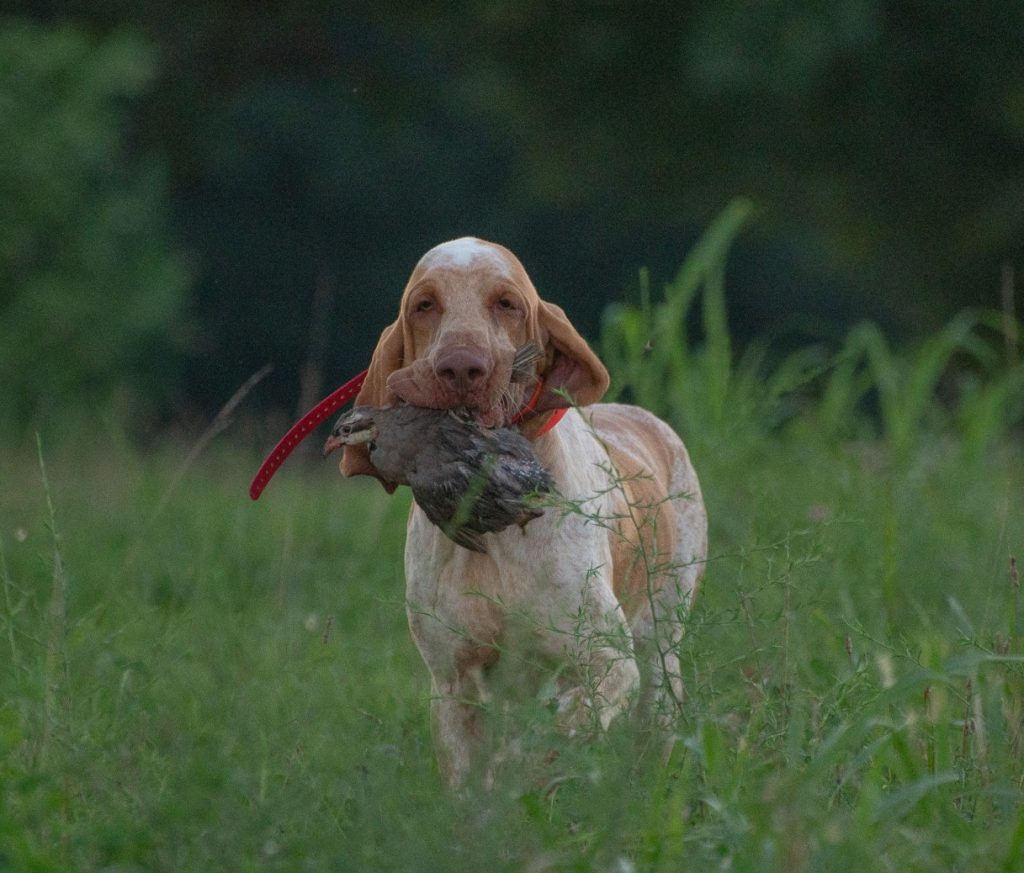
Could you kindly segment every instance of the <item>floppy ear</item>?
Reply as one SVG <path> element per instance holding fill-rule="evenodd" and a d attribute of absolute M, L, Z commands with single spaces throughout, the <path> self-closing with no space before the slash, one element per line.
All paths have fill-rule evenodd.
<path fill-rule="evenodd" d="M 404 350 L 403 327 L 400 319 L 383 331 L 372 356 L 365 380 L 355 400 L 355 406 L 385 407 L 393 405 L 397 399 L 387 388 L 387 377 L 394 371 L 402 367 Z M 368 448 L 365 444 L 344 446 L 340 469 L 343 476 L 371 475 L 378 479 L 388 493 L 394 492 L 396 485 L 382 478 L 370 461 Z"/>
<path fill-rule="evenodd" d="M 400 318 L 384 329 L 373 352 L 365 380 L 355 400 L 355 406 L 371 406 L 377 408 L 391 406 L 399 399 L 387 389 L 387 380 L 391 373 L 402 368 L 404 353 L 404 332 L 402 322 Z"/>
<path fill-rule="evenodd" d="M 576 405 L 584 406 L 597 402 L 605 393 L 609 385 L 609 375 L 600 360 L 574 328 L 562 309 L 556 305 L 539 300 L 538 324 L 549 360 L 545 374 L 545 390 L 534 409 L 538 411 L 567 407 L 571 404 L 554 390 L 560 389 L 568 394 Z"/>

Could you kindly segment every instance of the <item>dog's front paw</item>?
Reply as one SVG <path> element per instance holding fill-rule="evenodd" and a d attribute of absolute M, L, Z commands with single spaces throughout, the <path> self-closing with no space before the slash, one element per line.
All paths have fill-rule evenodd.
<path fill-rule="evenodd" d="M 555 722 L 559 729 L 569 737 L 574 737 L 580 734 L 592 734 L 601 726 L 597 713 L 590 696 L 583 687 L 577 686 L 568 689 L 557 695 L 554 699 L 554 712 Z"/>

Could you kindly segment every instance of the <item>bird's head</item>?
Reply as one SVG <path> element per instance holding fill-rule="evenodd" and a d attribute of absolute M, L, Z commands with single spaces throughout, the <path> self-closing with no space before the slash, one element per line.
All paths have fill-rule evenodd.
<path fill-rule="evenodd" d="M 367 407 L 356 407 L 340 417 L 332 429 L 331 433 L 324 446 L 323 453 L 325 457 L 341 446 L 372 443 L 377 439 L 378 429 L 373 410 Z"/>

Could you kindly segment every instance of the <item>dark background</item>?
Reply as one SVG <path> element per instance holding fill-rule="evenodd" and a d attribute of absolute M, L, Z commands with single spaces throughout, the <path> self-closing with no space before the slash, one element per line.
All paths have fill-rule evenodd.
<path fill-rule="evenodd" d="M 871 317 L 904 342 L 934 329 L 965 305 L 999 306 L 1000 266 L 1021 261 L 1024 222 L 1024 4 L 934 2 L 680 2 L 561 4 L 534 1 L 429 3 L 79 2 L 26 3 L 6 9 L 0 101 L 0 190 L 7 207 L 0 229 L 0 363 L 9 419 L 28 422 L 66 399 L 126 395 L 154 426 L 208 417 L 255 369 L 272 360 L 276 371 L 251 398 L 257 408 L 296 411 L 310 391 L 323 393 L 363 367 L 417 257 L 438 242 L 469 233 L 501 242 L 519 254 L 543 296 L 563 304 L 588 336 L 595 337 L 604 304 L 636 293 L 638 267 L 649 267 L 655 288 L 670 278 L 705 225 L 735 194 L 752 197 L 759 216 L 729 261 L 729 323 L 739 343 L 766 334 L 787 342 L 834 338 L 856 320 Z"/>

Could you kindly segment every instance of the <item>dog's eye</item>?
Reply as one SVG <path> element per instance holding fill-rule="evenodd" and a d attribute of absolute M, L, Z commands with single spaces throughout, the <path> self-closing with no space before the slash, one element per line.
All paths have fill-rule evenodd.
<path fill-rule="evenodd" d="M 508 311 L 515 309 L 515 303 L 511 299 L 506 297 L 503 297 L 498 300 L 498 307 L 503 310 Z"/>
<path fill-rule="evenodd" d="M 428 299 L 424 299 L 415 304 L 415 312 L 426 312 L 432 310 L 434 306 L 433 300 Z"/>

